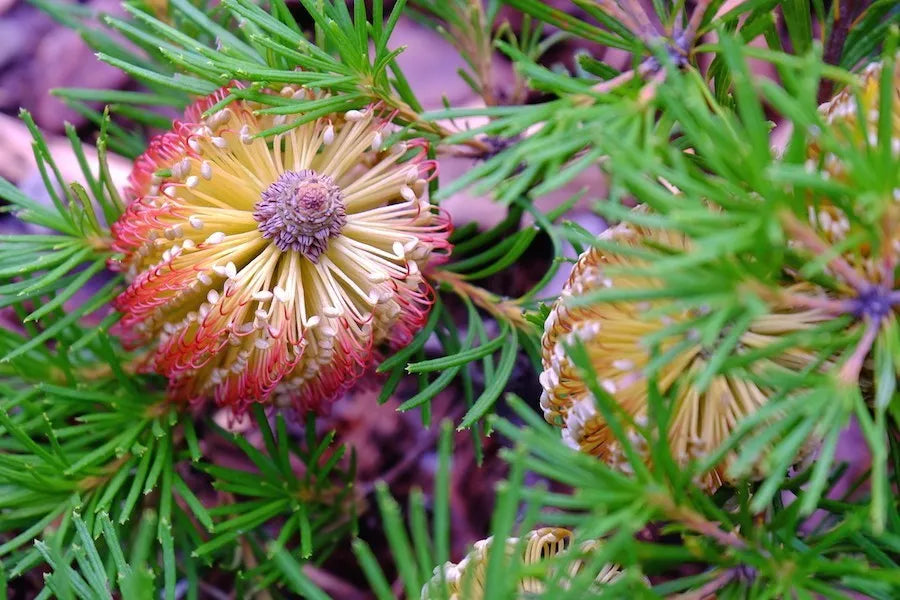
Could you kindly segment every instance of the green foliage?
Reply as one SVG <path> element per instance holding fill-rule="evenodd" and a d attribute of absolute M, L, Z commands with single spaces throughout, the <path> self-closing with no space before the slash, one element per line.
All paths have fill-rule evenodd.
<path fill-rule="evenodd" d="M 271 521 L 288 513 L 293 517 L 281 526 L 271 552 L 292 548 L 324 558 L 352 526 L 352 514 L 346 510 L 353 475 L 338 464 L 345 451 L 332 445 L 333 434 L 319 441 L 310 428 L 302 446 L 287 436 L 284 417 L 278 415 L 274 434 L 263 411 L 255 413 L 256 427 L 265 432 L 266 453 L 231 435 L 226 436 L 268 480 L 256 474 L 203 462 L 192 415 L 167 404 L 159 379 L 137 374 L 142 357 L 125 352 L 107 332 L 118 316 L 105 309 L 121 288 L 120 277 L 96 280 L 111 254 L 107 224 L 119 216 L 123 205 L 104 161 L 105 129 L 98 143 L 101 164 L 95 172 L 89 168 L 76 136 L 71 139 L 88 187 L 71 184 L 62 195 L 55 190 L 60 172 L 27 113 L 23 116 L 35 134 L 34 149 L 53 205 L 47 206 L 27 197 L 6 181 L 0 181 L 4 196 L 21 221 L 56 232 L 6 236 L 3 240 L 0 302 L 20 319 L 20 329 L 1 329 L 0 399 L 0 530 L 5 536 L 0 551 L 7 578 L 14 578 L 44 562 L 54 570 L 41 597 L 80 598 L 107 597 L 116 588 L 127 598 L 155 597 L 155 586 L 173 598 L 178 577 L 186 576 L 189 588 L 196 594 L 199 566 L 194 559 L 228 555 L 227 545 L 242 537 L 261 559 L 269 553 L 249 531 L 268 529 Z M 258 587 L 283 576 L 272 562 L 242 573 L 247 588 Z M 210 507 L 208 498 L 198 498 L 201 473 L 207 473 L 213 489 L 236 498 Z M 100 560 L 92 540 L 102 533 L 109 560 Z M 307 466 L 302 477 L 294 471 L 297 464 Z"/>
<path fill-rule="evenodd" d="M 900 110 L 885 84 L 875 139 L 853 144 L 817 110 L 821 90 L 856 85 L 848 70 L 879 56 L 894 60 L 900 14 L 895 2 L 875 1 L 849 25 L 837 3 L 751 1 L 722 12 L 722 2 L 654 2 L 651 18 L 610 2 L 575 1 L 584 19 L 535 0 L 506 0 L 523 18 L 519 29 L 501 21 L 500 2 L 382 2 L 302 0 L 295 11 L 282 0 L 169 1 L 162 12 L 143 1 L 127 1 L 126 16 L 95 15 L 79 4 L 34 0 L 34 4 L 80 33 L 102 60 L 130 74 L 146 91 L 67 89 L 54 92 L 99 127 L 97 164 L 90 165 L 73 127 L 66 130 L 85 183 L 66 182 L 30 116 L 23 112 L 48 200 L 42 203 L 0 179 L 0 195 L 29 233 L 0 236 L 0 306 L 13 316 L 0 331 L 0 548 L 3 576 L 10 581 L 35 568 L 46 572 L 43 598 L 176 598 L 179 585 L 195 598 L 208 568 L 234 572 L 234 593 L 328 598 L 305 570 L 330 558 L 348 540 L 376 598 L 386 600 L 400 587 L 413 599 L 451 557 L 450 496 L 453 428 L 468 429 L 479 451 L 483 434 L 494 432 L 510 443 L 508 479 L 500 486 L 490 532 L 497 541 L 520 536 L 540 524 L 573 528 L 577 539 L 604 539 L 596 549 L 527 565 L 494 543 L 485 563 L 485 598 L 514 598 L 524 577 L 541 581 L 545 598 L 641 598 L 712 591 L 726 598 L 896 597 L 900 584 L 900 514 L 897 503 L 900 337 L 895 311 L 874 326 L 850 309 L 765 349 L 736 353 L 737 342 L 790 274 L 829 291 L 843 290 L 834 270 L 834 256 L 890 246 L 890 230 L 880 226 L 900 182 L 890 115 Z M 120 276 L 103 274 L 113 251 L 109 228 L 125 207 L 106 165 L 107 149 L 132 157 L 144 151 L 148 132 L 170 126 L 163 112 L 223 86 L 229 91 L 215 109 L 241 98 L 262 102 L 261 112 L 285 117 L 271 134 L 329 114 L 381 103 L 408 134 L 428 137 L 435 150 L 471 157 L 473 166 L 454 182 L 432 182 L 431 199 L 438 202 L 465 188 L 502 205 L 507 216 L 492 228 L 456 222 L 453 261 L 432 275 L 438 294 L 427 323 L 410 343 L 382 362 L 381 402 L 414 383 L 398 410 L 420 409 L 424 425 L 441 428 L 437 471 L 430 500 L 419 490 L 402 509 L 382 483 L 374 494 L 394 563 L 388 569 L 357 532 L 357 512 L 371 510 L 355 485 L 355 457 L 310 417 L 287 415 L 256 408 L 250 417 L 261 442 L 222 429 L 211 417 L 165 401 L 163 381 L 143 372 L 143 351 L 126 350 L 108 332 L 119 316 L 107 308 L 123 287 Z M 567 350 L 628 459 L 629 474 L 567 447 L 529 404 L 507 393 L 520 353 L 540 372 L 540 332 L 551 298 L 538 297 L 571 255 L 586 246 L 638 255 L 645 263 L 631 274 L 652 278 L 656 286 L 600 289 L 571 299 L 570 306 L 662 300 L 692 316 L 648 338 L 650 348 L 691 330 L 708 352 L 705 370 L 687 384 L 702 389 L 725 373 L 773 391 L 767 405 L 737 425 L 726 442 L 698 461 L 678 467 L 666 441 L 675 395 L 656 386 L 673 353 L 657 353 L 648 369 L 650 421 L 636 429 L 654 457 L 645 465 L 627 431 L 635 426 L 599 382 L 586 349 L 578 343 Z M 486 106 L 425 112 L 397 63 L 390 37 L 405 11 L 432 26 L 454 44 L 468 66 L 460 75 Z M 682 233 L 692 241 L 690 249 L 628 248 L 592 235 L 570 220 L 576 203 L 588 204 L 605 219 Z M 790 243 L 814 196 L 847 214 L 855 233 L 836 251 L 804 254 Z M 580 55 L 576 76 L 544 66 L 543 53 L 568 38 L 632 52 L 632 69 L 621 72 L 591 55 Z M 530 260 L 540 239 L 548 239 L 553 252 L 530 288 L 511 298 L 492 292 L 493 280 Z M 847 466 L 835 462 L 840 437 L 851 422 L 858 423 L 872 462 L 849 488 L 840 483 Z M 754 366 L 792 343 L 813 349 L 814 359 L 802 373 L 761 372 Z M 737 483 L 708 496 L 694 482 L 731 450 L 738 456 L 730 468 Z M 607 176 L 608 194 L 585 187 L 547 211 L 536 202 L 600 168 Z M 452 387 L 465 405 L 454 423 L 431 424 L 432 400 Z M 516 65 L 515 91 L 503 97 L 491 71 L 495 48 Z M 842 179 L 807 161 L 811 142 L 847 166 Z M 822 441 L 817 461 L 793 473 L 794 457 L 810 433 Z M 317 99 L 288 99 L 268 92 L 297 84 L 328 92 Z M 770 118 L 793 126 L 784 150 L 772 150 Z M 223 465 L 206 446 L 212 440 L 241 458 L 246 468 Z M 619 564 L 627 575 L 606 586 L 593 577 L 607 562 Z M 481 127 L 451 131 L 444 120 L 486 117 Z M 844 37 L 836 56 L 814 33 Z M 771 67 L 778 80 L 754 76 L 753 64 Z M 636 201 L 650 210 L 632 212 L 621 200 Z M 511 406 L 514 416 L 496 417 L 501 402 Z M 662 532 L 651 540 L 635 536 L 648 528 Z M 749 473 L 761 463 L 765 476 L 754 482 Z M 864 373 L 846 373 L 858 361 Z"/>
<path fill-rule="evenodd" d="M 426 508 L 421 489 L 411 495 L 409 509 L 410 531 L 403 525 L 400 506 L 391 496 L 386 486 L 380 484 L 376 490 L 378 504 L 392 553 L 397 560 L 397 567 L 408 597 L 415 598 L 431 576 L 431 570 L 436 565 L 441 565 L 449 559 L 450 545 L 450 509 L 449 505 L 451 457 L 453 439 L 451 423 L 443 421 L 438 446 L 438 468 L 434 482 L 432 516 L 432 527 L 430 532 L 427 525 Z M 387 576 L 379 565 L 369 546 L 364 540 L 356 539 L 353 544 L 353 549 L 378 600 L 389 600 L 394 597 Z"/>
<path fill-rule="evenodd" d="M 36 546 L 53 570 L 46 578 L 46 591 L 60 598 L 76 598 L 80 600 L 93 600 L 99 598 L 113 599 L 113 592 L 117 592 L 124 597 L 140 600 L 148 600 L 153 597 L 153 574 L 143 563 L 148 550 L 147 545 L 151 538 L 147 535 L 138 538 L 143 547 L 136 547 L 132 553 L 131 562 L 126 562 L 121 542 L 107 513 L 102 512 L 98 519 L 102 529 L 103 548 L 113 558 L 110 567 L 105 567 L 99 550 L 83 519 L 75 512 L 72 517 L 76 531 L 76 536 L 69 551 L 62 553 L 62 544 L 56 544 L 51 538 L 50 543 L 36 542 Z M 156 517 L 146 514 L 147 521 L 152 523 Z M 71 566 L 73 558 L 78 569 Z"/>

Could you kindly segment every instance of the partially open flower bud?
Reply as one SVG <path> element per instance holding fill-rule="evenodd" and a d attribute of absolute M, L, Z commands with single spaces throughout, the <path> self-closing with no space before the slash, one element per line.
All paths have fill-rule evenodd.
<path fill-rule="evenodd" d="M 870 350 L 878 345 L 877 338 L 886 331 L 885 327 L 900 315 L 900 149 L 900 53 L 894 56 L 892 73 L 883 61 L 871 64 L 861 72 L 859 88 L 849 86 L 819 108 L 827 124 L 824 131 L 813 131 L 812 140 L 807 149 L 807 168 L 837 182 L 834 193 L 810 193 L 807 209 L 808 226 L 796 218 L 789 222 L 790 243 L 808 261 L 825 259 L 821 264 L 840 308 L 834 312 L 855 316 L 849 327 L 863 332 L 857 346 L 842 365 L 838 376 L 845 383 L 858 384 L 865 397 L 870 397 L 875 387 Z"/>
<path fill-rule="evenodd" d="M 113 227 L 116 249 L 124 255 L 119 265 L 130 285 L 115 303 L 123 317 L 117 329 L 128 345 L 152 345 L 149 368 L 170 378 L 170 395 L 178 401 L 212 397 L 240 412 L 250 403 L 272 401 L 305 410 L 320 408 L 356 380 L 375 359 L 379 347 L 405 345 L 424 323 L 432 302 L 432 291 L 421 275 L 429 265 L 446 259 L 450 226 L 448 216 L 426 200 L 426 183 L 437 167 L 426 155 L 425 140 L 406 141 L 404 153 L 381 147 L 392 126 L 373 108 L 319 118 L 280 134 L 258 136 L 284 119 L 256 111 L 264 106 L 237 100 L 203 117 L 227 93 L 219 92 L 191 107 L 172 131 L 157 137 L 136 164 L 131 179 L 131 204 Z M 288 88 L 281 95 L 306 93 Z"/>
<path fill-rule="evenodd" d="M 600 386 L 638 425 L 646 424 L 649 415 L 647 368 L 653 354 L 646 336 L 697 317 L 699 310 L 675 310 L 675 303 L 667 299 L 650 302 L 595 302 L 585 306 L 568 306 L 568 299 L 605 288 L 628 289 L 653 289 L 662 286 L 658 280 L 628 273 L 647 265 L 630 253 L 616 253 L 590 248 L 580 256 L 562 293 L 547 318 L 542 343 L 544 370 L 540 378 L 544 391 L 540 402 L 547 421 L 561 428 L 564 441 L 575 449 L 597 456 L 615 468 L 629 473 L 632 468 L 623 453 L 621 444 L 598 410 L 595 399 L 565 349 L 580 340 L 585 346 Z M 667 439 L 674 459 L 683 465 L 712 451 L 728 438 L 740 421 L 765 405 L 771 392 L 750 375 L 806 368 L 815 357 L 802 349 L 790 347 L 752 362 L 750 374 L 728 373 L 715 375 L 703 391 L 696 386 L 695 380 L 706 369 L 714 348 L 705 348 L 697 332 L 685 326 L 659 343 L 659 355 L 670 354 L 655 373 L 660 394 L 670 393 L 672 405 Z M 740 337 L 735 353 L 744 353 L 779 343 L 784 336 L 801 331 L 831 317 L 821 311 L 772 306 L 769 313 L 756 318 Z M 676 252 L 687 250 L 691 244 L 682 234 L 622 224 L 601 234 L 601 238 L 632 248 L 664 247 Z M 715 469 L 703 475 L 698 483 L 711 492 L 730 479 L 726 472 L 736 455 L 729 453 Z M 651 459 L 647 440 L 632 429 L 628 431 L 630 441 L 647 463 Z M 727 334 L 728 323 L 723 324 L 722 336 Z"/>
<path fill-rule="evenodd" d="M 436 568 L 432 580 L 422 589 L 421 600 L 483 600 L 485 596 L 486 571 L 494 538 L 488 538 L 475 543 L 472 551 L 457 564 L 448 563 Z M 571 531 L 560 528 L 541 528 L 529 532 L 526 539 L 512 538 L 506 540 L 505 551 L 510 558 L 519 547 L 522 552 L 520 559 L 522 565 L 533 565 L 573 551 L 574 539 Z M 596 585 L 608 584 L 622 577 L 624 573 L 617 565 L 607 564 L 593 577 Z M 523 599 L 545 591 L 544 583 L 534 578 L 523 578 L 519 583 L 518 588 Z M 583 559 L 572 560 L 565 576 L 573 577 L 579 574 L 585 566 Z M 579 545 L 573 552 L 588 554 L 599 546 L 599 542 L 592 540 Z"/>
<path fill-rule="evenodd" d="M 841 207 L 819 197 L 813 198 L 808 209 L 808 220 L 822 240 L 831 245 L 844 245 L 846 240 L 859 236 L 866 236 L 874 228 L 880 228 L 884 237 L 879 248 L 864 244 L 850 244 L 849 250 L 842 250 L 843 257 L 865 279 L 874 284 L 886 284 L 892 288 L 893 281 L 887 282 L 887 270 L 877 262 L 877 258 L 887 259 L 894 265 L 900 263 L 900 171 L 897 166 L 900 161 L 900 53 L 894 64 L 893 77 L 889 78 L 892 111 L 888 118 L 888 127 L 883 136 L 879 132 L 881 117 L 881 95 L 884 66 L 881 62 L 869 64 L 860 75 L 860 89 L 845 88 L 819 108 L 836 140 L 851 147 L 857 152 L 865 148 L 872 156 L 871 162 L 879 162 L 889 153 L 892 165 L 888 170 L 893 182 L 873 178 L 871 173 L 847 165 L 840 155 L 823 150 L 816 135 L 808 148 L 809 168 L 820 168 L 827 177 L 840 181 L 860 193 L 859 198 Z M 873 187 L 882 189 L 870 194 Z"/>
<path fill-rule="evenodd" d="M 819 107 L 827 123 L 835 127 L 835 134 L 839 137 L 845 137 L 860 144 L 867 143 L 872 147 L 879 143 L 878 129 L 880 120 L 881 82 L 884 72 L 883 62 L 876 62 L 868 65 L 860 74 L 860 87 L 858 91 L 850 87 L 844 88 L 830 100 Z M 892 135 L 887 142 L 895 156 L 900 156 L 900 53 L 894 65 L 894 75 L 889 81 L 893 87 L 891 96 L 893 104 L 893 112 L 890 116 L 889 121 Z M 824 165 L 835 176 L 840 176 L 843 169 L 835 156 Z M 860 123 L 860 115 L 864 121 Z"/>

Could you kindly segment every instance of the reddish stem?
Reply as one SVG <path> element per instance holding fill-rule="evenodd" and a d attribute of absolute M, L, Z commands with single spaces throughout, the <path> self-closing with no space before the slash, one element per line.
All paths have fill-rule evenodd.
<path fill-rule="evenodd" d="M 832 299 L 822 297 L 808 296 L 801 294 L 784 294 L 780 297 L 791 306 L 822 310 L 828 313 L 837 315 L 846 313 L 852 310 L 851 304 L 846 301 Z"/>
<path fill-rule="evenodd" d="M 722 588 L 735 579 L 737 575 L 737 570 L 729 569 L 720 573 L 719 575 L 696 590 L 677 595 L 669 596 L 670 600 L 703 600 L 709 598 L 715 598 L 715 593 Z"/>
<path fill-rule="evenodd" d="M 849 384 L 853 384 L 857 382 L 865 359 L 872 347 L 879 331 L 880 327 L 881 319 L 875 319 L 867 318 L 865 331 L 859 343 L 850 357 L 841 368 L 839 374 L 839 378 L 843 381 Z"/>
<path fill-rule="evenodd" d="M 830 251 L 829 246 L 817 235 L 813 229 L 804 224 L 791 213 L 786 213 L 783 217 L 785 228 L 795 239 L 805 245 L 809 250 L 818 255 L 825 254 Z M 859 292 L 866 290 L 872 286 L 865 278 L 855 271 L 851 265 L 839 255 L 829 259 L 828 264 L 836 274 L 843 278 L 845 282 Z"/>

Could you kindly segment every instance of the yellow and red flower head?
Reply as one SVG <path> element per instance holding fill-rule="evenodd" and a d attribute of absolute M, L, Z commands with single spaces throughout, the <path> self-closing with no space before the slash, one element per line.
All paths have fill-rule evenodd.
<path fill-rule="evenodd" d="M 445 260 L 449 252 L 450 218 L 426 199 L 427 181 L 436 174 L 437 164 L 426 157 L 427 143 L 419 139 L 383 146 L 393 129 L 388 116 L 380 116 L 375 106 L 319 118 L 277 135 L 255 136 L 282 123 L 284 118 L 255 112 L 262 106 L 239 100 L 203 117 L 226 94 L 223 90 L 193 105 L 171 131 L 155 138 L 135 164 L 128 193 L 132 202 L 114 227 L 115 249 L 124 255 L 117 264 L 130 284 L 115 302 L 123 317 L 117 328 L 128 346 L 153 345 L 148 369 L 169 377 L 173 400 L 194 400 L 210 397 L 241 412 L 251 402 L 275 401 L 302 409 L 320 409 L 348 387 L 375 361 L 380 347 L 402 347 L 421 328 L 432 304 L 432 291 L 421 275 L 428 266 Z M 305 97 L 309 91 L 285 87 L 282 96 Z"/>

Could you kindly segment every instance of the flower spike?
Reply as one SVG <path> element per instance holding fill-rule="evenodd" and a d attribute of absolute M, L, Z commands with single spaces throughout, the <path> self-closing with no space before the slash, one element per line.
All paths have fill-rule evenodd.
<path fill-rule="evenodd" d="M 649 411 L 647 368 L 653 358 L 646 337 L 697 316 L 690 310 L 674 310 L 674 303 L 664 300 L 649 302 L 597 302 L 582 306 L 568 306 L 567 300 L 601 288 L 648 289 L 661 286 L 660 281 L 630 273 L 647 265 L 628 252 L 607 252 L 591 247 L 580 256 L 561 295 L 547 317 L 542 342 L 542 408 L 547 421 L 560 427 L 564 442 L 576 449 L 596 456 L 622 472 L 633 472 L 620 443 L 596 406 L 596 400 L 567 353 L 566 346 L 582 341 L 602 388 L 638 426 L 648 423 Z M 694 384 L 709 362 L 710 352 L 695 333 L 683 327 L 660 343 L 659 353 L 671 353 L 671 359 L 656 372 L 658 389 L 663 394 L 674 391 L 668 433 L 669 446 L 675 460 L 682 466 L 715 450 L 728 438 L 740 420 L 764 407 L 771 392 L 754 378 L 728 372 L 716 375 L 703 391 Z M 832 318 L 827 312 L 816 309 L 797 309 L 778 305 L 755 319 L 739 341 L 737 353 L 749 352 L 779 344 L 782 338 Z M 645 228 L 624 223 L 600 235 L 625 247 L 639 248 L 646 245 L 686 251 L 691 244 L 683 234 Z M 815 362 L 815 355 L 799 347 L 790 347 L 753 363 L 754 374 L 799 370 Z M 732 479 L 727 469 L 737 456 L 731 452 L 709 473 L 700 474 L 698 484 L 711 492 Z M 645 461 L 650 462 L 650 449 L 645 438 L 629 427 L 629 440 Z M 810 439 L 798 461 L 815 447 L 815 440 Z M 751 475 L 764 475 L 759 465 Z M 806 288 L 792 286 L 793 292 Z"/>

